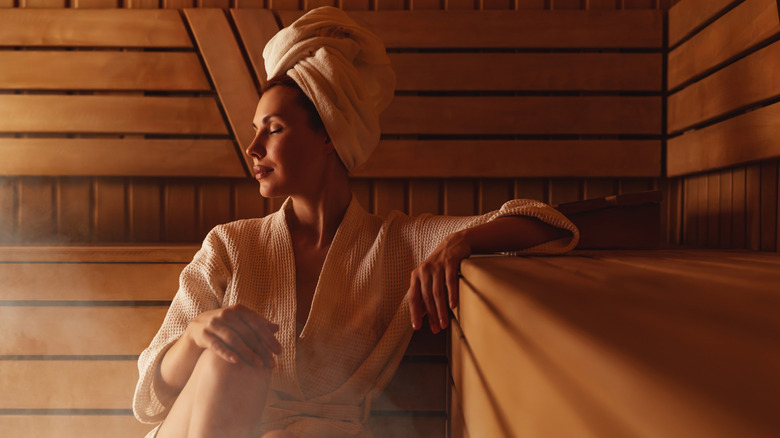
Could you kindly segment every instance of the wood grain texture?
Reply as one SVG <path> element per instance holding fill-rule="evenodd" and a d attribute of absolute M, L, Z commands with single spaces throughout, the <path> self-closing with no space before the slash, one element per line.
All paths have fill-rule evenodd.
<path fill-rule="evenodd" d="M 226 135 L 227 131 L 216 103 L 213 98 L 185 97 L 96 96 L 80 95 L 75 96 L 55 95 L 0 95 L 0 132 L 79 133 L 120 133 L 197 134 Z"/>
<path fill-rule="evenodd" d="M 22 263 L 0 263 L 0 282 L 4 286 L 0 293 L 0 300 L 13 300 L 36 301 L 40 300 L 61 301 L 164 301 L 171 300 L 178 287 L 178 278 L 185 265 L 180 263 Z M 99 258 L 99 250 L 95 250 L 96 258 Z"/>
<path fill-rule="evenodd" d="M 95 209 L 94 237 L 97 241 L 110 243 L 127 242 L 129 238 L 128 210 L 126 185 L 126 181 L 119 179 L 111 179 L 95 185 L 94 191 Z"/>
<path fill-rule="evenodd" d="M 712 172 L 707 175 L 706 217 L 707 223 L 707 243 L 709 247 L 716 248 L 721 248 L 720 235 L 720 200 L 721 196 L 720 189 L 720 172 Z"/>
<path fill-rule="evenodd" d="M 384 134 L 581 134 L 661 134 L 661 99 L 657 97 L 539 97 L 535 96 L 521 97 L 439 97 L 397 96 L 380 118 Z M 478 122 L 474 121 L 478 114 Z"/>
<path fill-rule="evenodd" d="M 237 177 L 244 177 L 246 174 L 232 140 L 174 139 L 170 140 L 120 139 L 100 139 L 78 138 L 73 139 L 31 138 L 14 139 L 0 138 L 0 173 L 8 175 L 77 176 L 116 176 Z"/>
<path fill-rule="evenodd" d="M 396 90 L 433 90 L 437 91 L 464 90 L 539 90 L 660 91 L 662 74 L 662 55 L 653 53 L 481 53 L 390 53 L 389 57 L 397 78 Z"/>
<path fill-rule="evenodd" d="M 52 179 L 46 178 L 20 181 L 17 188 L 18 222 L 17 237 L 21 242 L 38 241 L 55 241 L 56 219 L 53 210 L 55 200 L 54 183 Z"/>
<path fill-rule="evenodd" d="M 538 48 L 542 47 L 557 48 L 579 47 L 584 48 L 660 48 L 662 44 L 662 15 L 660 11 L 647 10 L 627 11 L 555 11 L 525 10 L 521 12 L 493 11 L 416 11 L 350 12 L 351 17 L 377 34 L 389 48 Z M 293 22 L 300 14 L 280 11 L 280 17 L 285 27 Z"/>
<path fill-rule="evenodd" d="M 780 32 L 776 0 L 747 0 L 684 43 L 670 52 L 668 60 L 668 89 L 673 90 L 683 83 L 724 62 Z"/>
<path fill-rule="evenodd" d="M 689 35 L 696 29 L 715 16 L 726 8 L 735 3 L 735 0 L 722 0 L 692 1 L 688 0 L 679 2 L 670 8 L 668 14 L 668 43 L 670 47 L 675 46 L 680 40 Z"/>
<path fill-rule="evenodd" d="M 0 420 L 0 428 L 7 438 L 40 437 L 50 437 L 57 436 L 66 437 L 77 436 L 87 438 L 102 438 L 108 436 L 115 438 L 135 438 L 144 437 L 154 426 L 141 423 L 131 415 L 1 415 Z"/>
<path fill-rule="evenodd" d="M 134 242 L 160 242 L 162 239 L 162 208 L 161 210 L 163 191 L 160 182 L 147 179 L 140 180 L 135 179 L 130 182 L 128 197 L 129 195 L 130 240 Z"/>
<path fill-rule="evenodd" d="M 66 308 L 59 306 L 0 306 L 0 323 L 7 340 L 0 347 L 0 355 L 137 355 L 147 346 L 160 326 L 167 310 L 167 306 L 141 306 L 137 307 L 115 306 L 70 306 Z M 72 335 L 79 332 L 79 336 Z"/>
<path fill-rule="evenodd" d="M 720 196 L 717 201 L 719 204 L 719 247 L 727 249 L 732 247 L 732 237 L 733 233 L 732 222 L 732 213 L 733 173 L 731 169 L 727 169 L 720 172 L 719 179 L 720 183 L 719 192 Z"/>
<path fill-rule="evenodd" d="M 587 177 L 660 176 L 661 146 L 660 141 L 651 140 L 468 140 L 383 140 L 366 163 L 352 171 L 354 177 L 483 177 L 501 178 L 522 177 L 561 177 L 582 176 Z"/>
<path fill-rule="evenodd" d="M 94 215 L 92 209 L 94 195 L 92 191 L 93 186 L 90 178 L 58 178 L 55 185 L 56 197 L 57 235 L 64 244 L 76 241 L 85 242 L 90 240 L 93 227 Z"/>
<path fill-rule="evenodd" d="M 746 242 L 746 247 L 751 250 L 756 251 L 760 250 L 761 244 L 761 164 L 753 164 L 746 167 Z"/>
<path fill-rule="evenodd" d="M 780 96 L 780 40 L 679 91 L 668 98 L 667 114 L 668 132 L 673 133 L 680 132 L 694 125 L 738 109 L 747 107 Z"/>
<path fill-rule="evenodd" d="M 255 73 L 255 77 L 259 80 L 260 84 L 265 83 L 267 76 L 262 55 L 263 50 L 266 44 L 279 29 L 274 17 L 272 11 L 264 9 L 231 9 L 230 11 L 237 30 Z"/>
<path fill-rule="evenodd" d="M 667 143 L 667 175 L 675 176 L 736 165 L 753 161 L 770 159 L 780 157 L 780 145 L 778 141 L 780 129 L 780 103 L 776 103 L 738 116 L 708 127 L 669 139 Z"/>
<path fill-rule="evenodd" d="M 171 11 L 151 9 L 93 9 L 89 10 L 59 9 L 34 10 L 29 9 L 0 9 L 0 44 L 7 46 L 70 46 L 93 47 L 156 47 L 187 48 L 192 47 L 192 43 L 177 11 Z"/>
<path fill-rule="evenodd" d="M 254 138 L 255 134 L 252 128 L 252 121 L 259 96 L 224 12 L 217 9 L 186 9 L 184 12 L 216 89 L 220 101 L 231 127 L 233 136 L 242 152 L 246 150 Z M 248 155 L 240 154 L 248 169 L 252 169 L 252 160 Z"/>
<path fill-rule="evenodd" d="M 159 90 L 182 91 L 210 91 L 210 86 L 196 54 L 181 52 L 91 51 L 65 51 L 38 50 L 34 51 L 0 51 L 0 62 L 4 67 L 0 72 L 0 88 L 5 89 L 54 90 Z"/>
<path fill-rule="evenodd" d="M 164 194 L 164 242 L 201 242 L 206 235 L 200 235 L 200 230 L 197 222 L 199 209 L 198 200 L 198 187 L 190 181 L 171 181 L 166 184 Z"/>
<path fill-rule="evenodd" d="M 470 259 L 461 268 L 464 278 L 479 291 L 479 299 L 496 318 L 496 333 L 488 332 L 479 343 L 469 330 L 481 331 L 486 325 L 485 318 L 475 318 L 471 328 L 462 328 L 475 357 L 498 368 L 511 347 L 527 358 L 543 363 L 543 372 L 556 384 L 553 392 L 534 392 L 534 404 L 558 393 L 581 416 L 584 426 L 576 429 L 578 436 L 588 432 L 596 436 L 629 436 L 644 430 L 652 435 L 684 435 L 703 432 L 708 436 L 727 437 L 749 430 L 756 436 L 771 436 L 777 425 L 767 387 L 780 385 L 773 373 L 780 359 L 773 340 L 780 328 L 774 315 L 780 303 L 775 292 L 779 274 L 776 267 L 779 260 L 775 254 L 749 254 L 744 260 L 728 258 L 743 256 L 701 251 L 585 252 L 582 257 Z M 511 380 L 496 372 L 501 391 L 512 381 L 517 382 L 512 396 L 522 398 L 537 380 L 525 381 L 517 378 L 526 374 L 508 370 Z M 493 353 L 476 353 L 477 343 L 492 348 Z M 507 331 L 510 338 L 505 342 L 494 340 L 500 331 Z M 513 418 L 522 418 L 522 409 L 513 411 Z M 701 363 L 711 364 L 703 374 Z M 547 409 L 548 415 L 558 414 L 556 409 Z M 462 304 L 460 312 L 474 308 Z M 564 420 L 553 424 L 562 428 Z M 634 342 L 641 335 L 643 343 Z"/>
<path fill-rule="evenodd" d="M 732 170 L 732 243 L 735 248 L 746 248 L 747 199 L 746 182 L 746 167 L 739 167 Z"/>

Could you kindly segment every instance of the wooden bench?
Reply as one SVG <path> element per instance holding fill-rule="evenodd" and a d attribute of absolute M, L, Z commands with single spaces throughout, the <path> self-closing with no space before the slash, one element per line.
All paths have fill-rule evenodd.
<path fill-rule="evenodd" d="M 138 376 L 136 362 L 139 353 L 147 346 L 159 327 L 177 287 L 179 273 L 198 248 L 193 246 L 150 247 L 5 247 L 0 251 L 0 332 L 4 334 L 0 348 L 0 430 L 3 437 L 59 436 L 140 437 L 152 428 L 137 421 L 131 411 L 133 393 Z M 445 437 L 447 365 L 445 336 L 434 337 L 429 331 L 421 331 L 414 338 L 394 379 L 380 398 L 375 401 L 369 426 L 377 437 L 413 436 L 428 437 Z"/>
<path fill-rule="evenodd" d="M 451 358 L 451 437 L 566 436 L 588 437 L 641 436 L 771 437 L 780 434 L 780 373 L 780 254 L 713 250 L 599 251 L 575 251 L 571 256 L 511 258 L 503 257 L 473 258 L 462 263 L 461 302 L 452 331 Z"/>

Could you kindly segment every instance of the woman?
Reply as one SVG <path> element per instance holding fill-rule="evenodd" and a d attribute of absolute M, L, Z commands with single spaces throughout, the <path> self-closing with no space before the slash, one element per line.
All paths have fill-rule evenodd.
<path fill-rule="evenodd" d="M 460 261 L 472 253 L 527 249 L 539 253 L 561 253 L 576 245 L 577 229 L 555 210 L 535 201 L 512 201 L 488 215 L 464 218 L 425 216 L 413 219 L 395 211 L 385 219 L 366 213 L 349 192 L 348 171 L 366 160 L 379 138 L 378 116 L 392 98 L 393 73 L 381 42 L 338 9 L 327 7 L 311 11 L 272 39 L 264 51 L 267 72 L 274 77 L 264 88 L 254 118 L 255 138 L 248 150 L 262 197 L 287 197 L 280 211 L 262 218 L 216 226 L 180 277 L 180 288 L 158 334 L 139 359 L 140 377 L 134 402 L 136 417 L 147 422 L 166 421 L 149 436 L 301 437 L 360 436 L 373 399 L 382 391 L 397 367 L 412 334 L 426 317 L 435 334 L 448 326 L 448 308 L 457 307 L 457 271 Z"/>

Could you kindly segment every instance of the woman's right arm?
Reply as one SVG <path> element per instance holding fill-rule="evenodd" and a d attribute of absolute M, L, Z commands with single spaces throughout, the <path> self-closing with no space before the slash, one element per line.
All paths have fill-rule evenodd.
<path fill-rule="evenodd" d="M 156 393 L 161 402 L 167 405 L 176 398 L 187 382 L 203 350 L 209 349 L 228 363 L 237 363 L 240 359 L 254 366 L 271 368 L 276 364 L 273 355 L 281 352 L 281 345 L 274 336 L 279 327 L 242 305 L 233 306 L 206 311 L 200 314 L 189 323 L 184 333 L 165 353 L 156 372 L 154 385 Z"/>

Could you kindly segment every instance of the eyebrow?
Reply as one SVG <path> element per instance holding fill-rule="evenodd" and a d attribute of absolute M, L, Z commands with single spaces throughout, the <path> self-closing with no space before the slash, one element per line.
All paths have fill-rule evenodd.
<path fill-rule="evenodd" d="M 262 122 L 263 125 L 267 123 L 270 118 L 280 116 L 280 114 L 278 113 L 272 113 L 263 117 Z M 253 121 L 252 125 L 253 129 L 257 130 L 259 128 L 258 127 Z"/>

